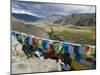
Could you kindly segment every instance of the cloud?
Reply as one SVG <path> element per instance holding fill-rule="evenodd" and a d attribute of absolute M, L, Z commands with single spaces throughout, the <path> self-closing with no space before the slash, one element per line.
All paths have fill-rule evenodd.
<path fill-rule="evenodd" d="M 19 1 L 13 0 L 12 3 L 12 13 L 19 13 L 32 15 L 40 17 L 44 17 L 55 14 L 64 15 L 66 15 L 74 13 L 95 13 L 95 6 L 90 6 L 76 5 L 62 4 L 55 4 L 51 3 L 53 4 L 49 3 L 46 3 L 32 2 Z"/>

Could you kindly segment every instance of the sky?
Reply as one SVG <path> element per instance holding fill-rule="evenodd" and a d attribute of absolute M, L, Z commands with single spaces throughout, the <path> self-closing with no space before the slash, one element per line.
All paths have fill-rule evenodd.
<path fill-rule="evenodd" d="M 57 14 L 55 15 L 67 15 L 75 13 L 95 13 L 95 6 L 91 6 L 81 5 L 75 5 L 65 4 L 61 4 L 47 3 L 32 2 L 23 1 L 13 0 L 12 1 L 12 13 L 26 14 L 36 16 L 42 18 L 48 16 Z"/>

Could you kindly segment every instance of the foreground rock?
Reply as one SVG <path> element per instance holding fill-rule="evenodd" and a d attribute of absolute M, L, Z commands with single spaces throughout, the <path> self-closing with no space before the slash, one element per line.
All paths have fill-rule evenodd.
<path fill-rule="evenodd" d="M 32 58 L 29 58 L 29 59 L 22 57 L 24 58 L 16 57 L 17 58 L 13 57 L 12 60 L 14 60 L 12 63 L 12 74 L 21 73 L 30 73 L 35 72 L 33 73 L 38 72 L 48 72 L 57 71 L 61 71 L 61 67 L 59 63 L 56 63 L 56 61 L 52 59 L 49 59 L 42 61 L 36 57 Z"/>
<path fill-rule="evenodd" d="M 43 61 L 36 57 L 32 58 L 28 58 L 27 60 L 27 58 L 23 51 L 22 50 L 22 45 L 18 42 L 19 41 L 13 40 L 13 42 L 11 46 L 12 46 L 11 49 L 12 47 L 11 53 L 12 51 L 12 74 L 25 73 L 29 73 L 44 72 L 48 72 L 57 71 L 61 71 L 61 67 L 59 63 L 55 62 L 57 61 L 52 59 L 47 58 L 49 59 Z"/>

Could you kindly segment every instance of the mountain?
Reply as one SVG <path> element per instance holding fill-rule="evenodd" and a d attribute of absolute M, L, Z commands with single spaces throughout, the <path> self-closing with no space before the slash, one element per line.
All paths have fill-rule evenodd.
<path fill-rule="evenodd" d="M 12 31 L 16 31 L 23 32 L 27 34 L 33 35 L 37 33 L 39 34 L 37 35 L 41 35 L 41 33 L 44 33 L 46 35 L 45 38 L 49 38 L 48 34 L 49 33 L 45 32 L 46 31 L 41 28 L 34 25 L 28 24 L 23 23 L 15 18 L 16 17 L 11 17 L 11 29 Z"/>
<path fill-rule="evenodd" d="M 77 26 L 95 26 L 96 24 L 96 13 L 81 13 L 77 14 L 65 15 L 58 15 L 56 14 L 42 18 L 37 17 L 35 16 L 24 14 L 18 14 L 12 13 L 12 17 L 13 16 L 17 19 L 21 21 L 24 21 L 24 23 L 30 23 L 28 24 L 33 23 L 39 24 L 37 25 L 44 23 L 42 24 L 56 25 L 69 25 L 69 24 Z"/>
<path fill-rule="evenodd" d="M 54 22 L 54 24 L 64 24 L 62 25 L 71 24 L 81 26 L 94 26 L 96 23 L 96 14 L 94 13 L 81 13 L 79 14 L 74 14 L 66 16 L 65 16 L 61 19 Z"/>
<path fill-rule="evenodd" d="M 78 26 L 95 26 L 96 24 L 96 14 L 94 13 L 80 13 L 78 14 L 65 15 L 61 16 L 63 15 L 54 15 L 48 16 L 42 19 L 35 21 L 38 23 L 46 23 L 51 24 L 64 25 L 69 25 L 70 24 Z"/>
<path fill-rule="evenodd" d="M 52 24 L 56 21 L 57 21 L 63 18 L 65 16 L 55 14 L 54 15 L 48 16 L 39 20 L 35 21 L 38 23 L 41 23 Z"/>
<path fill-rule="evenodd" d="M 26 14 L 22 14 L 12 13 L 12 17 L 13 15 L 16 19 L 27 22 L 33 22 L 38 20 L 42 18 L 39 18 L 39 17 Z"/>

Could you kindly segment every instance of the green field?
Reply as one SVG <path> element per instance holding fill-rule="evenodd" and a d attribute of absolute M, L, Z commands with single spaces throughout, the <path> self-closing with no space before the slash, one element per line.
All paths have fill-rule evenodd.
<path fill-rule="evenodd" d="M 45 30 L 46 32 L 50 32 L 51 31 L 50 28 L 51 26 L 53 29 L 54 33 L 58 38 L 63 39 L 69 42 L 73 43 L 86 44 L 95 45 L 95 38 L 96 40 L 95 31 L 95 27 L 81 27 L 83 26 L 79 27 L 81 26 L 67 25 L 63 25 L 65 26 L 59 25 L 36 25 L 38 26 Z"/>

